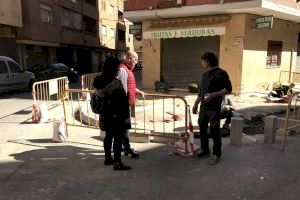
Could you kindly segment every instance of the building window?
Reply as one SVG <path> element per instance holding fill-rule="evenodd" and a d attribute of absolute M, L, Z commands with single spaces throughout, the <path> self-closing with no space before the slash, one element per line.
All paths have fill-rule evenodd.
<path fill-rule="evenodd" d="M 282 47 L 282 42 L 280 41 L 269 41 L 268 43 L 267 60 L 267 68 L 276 68 L 280 66 L 281 65 Z"/>
<path fill-rule="evenodd" d="M 102 26 L 102 35 L 107 36 L 107 27 L 103 25 Z"/>
<path fill-rule="evenodd" d="M 111 37 L 114 38 L 115 38 L 115 29 L 111 28 Z"/>
<path fill-rule="evenodd" d="M 86 16 L 84 14 L 83 17 L 82 30 L 87 32 L 90 33 L 97 33 L 97 20 L 94 19 Z"/>
<path fill-rule="evenodd" d="M 110 11 L 109 9 L 110 16 L 113 16 L 115 11 L 113 10 L 115 10 L 113 5 L 110 5 Z"/>
<path fill-rule="evenodd" d="M 65 27 L 67 27 L 72 29 L 81 30 L 82 28 L 82 15 L 73 11 L 67 9 L 63 9 L 61 16 L 61 25 Z"/>
<path fill-rule="evenodd" d="M 106 1 L 104 0 L 102 0 L 101 3 L 102 10 L 106 10 Z"/>
<path fill-rule="evenodd" d="M 47 5 L 43 4 L 40 4 L 40 9 L 41 21 L 47 23 L 51 23 L 49 24 L 53 23 L 53 11 L 51 7 Z"/>

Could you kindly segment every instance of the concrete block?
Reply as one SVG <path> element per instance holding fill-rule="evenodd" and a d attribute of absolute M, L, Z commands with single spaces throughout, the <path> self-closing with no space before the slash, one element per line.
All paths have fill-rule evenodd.
<path fill-rule="evenodd" d="M 232 118 L 231 127 L 230 140 L 230 144 L 233 145 L 241 146 L 242 144 L 242 133 L 244 125 L 243 119 L 238 117 L 234 117 Z"/>
<path fill-rule="evenodd" d="M 285 118 L 277 118 L 276 128 L 278 129 L 282 129 L 284 126 Z"/>
<path fill-rule="evenodd" d="M 270 116 L 265 117 L 265 121 L 264 136 L 264 141 L 265 143 L 274 144 L 275 142 L 276 137 L 277 121 L 277 117 L 272 115 Z"/>

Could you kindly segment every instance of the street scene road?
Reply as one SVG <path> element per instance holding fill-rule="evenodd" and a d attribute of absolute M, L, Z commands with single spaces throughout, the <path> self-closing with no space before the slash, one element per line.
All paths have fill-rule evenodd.
<path fill-rule="evenodd" d="M 223 153 L 222 162 L 216 166 L 209 166 L 206 159 L 201 159 L 190 156 L 177 156 L 169 154 L 172 148 L 168 144 L 156 143 L 146 143 L 134 144 L 134 149 L 142 155 L 139 161 L 124 157 L 124 161 L 134 168 L 128 172 L 115 172 L 109 167 L 103 165 L 104 154 L 103 149 L 103 144 L 99 139 L 100 131 L 84 128 L 71 128 L 67 144 L 53 143 L 52 138 L 52 124 L 32 124 L 30 119 L 31 115 L 29 107 L 32 103 L 29 93 L 21 93 L 17 92 L 1 96 L 0 104 L 1 108 L 5 108 L 5 114 L 1 118 L 1 130 L 0 189 L 1 199 L 149 199 L 261 199 L 297 199 L 300 194 L 298 188 L 300 174 L 298 170 L 300 166 L 298 157 L 300 137 L 296 136 L 291 137 L 288 142 L 288 148 L 284 153 L 280 151 L 279 141 L 274 145 L 264 145 L 262 135 L 257 135 L 257 144 L 244 138 L 242 147 L 230 146 L 228 137 L 223 139 Z M 54 108 L 50 113 L 56 112 Z"/>
<path fill-rule="evenodd" d="M 3 108 L 1 111 L 0 118 L 3 119 L 4 119 L 10 115 L 23 110 L 27 110 L 31 111 L 32 101 L 32 94 L 29 92 L 12 92 L 10 93 L 5 93 L 0 95 L 0 100 L 1 108 Z"/>
<path fill-rule="evenodd" d="M 300 200 L 300 195 L 300 32 L 300 0 L 72 0 L 0 0 L 0 200 L 253 200 Z"/>

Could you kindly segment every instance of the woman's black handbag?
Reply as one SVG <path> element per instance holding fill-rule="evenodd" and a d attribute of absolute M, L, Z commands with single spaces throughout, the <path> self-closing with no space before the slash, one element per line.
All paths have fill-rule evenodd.
<path fill-rule="evenodd" d="M 96 114 L 97 114 L 101 115 L 99 117 L 99 126 L 102 131 L 106 131 L 104 113 L 104 97 L 101 97 L 95 94 L 91 96 L 91 100 L 90 102 L 92 111 Z"/>
<path fill-rule="evenodd" d="M 102 111 L 103 105 L 103 101 L 104 103 L 103 97 L 98 96 L 98 95 L 95 94 L 91 96 L 91 100 L 90 103 L 92 111 L 96 114 L 100 114 Z"/>

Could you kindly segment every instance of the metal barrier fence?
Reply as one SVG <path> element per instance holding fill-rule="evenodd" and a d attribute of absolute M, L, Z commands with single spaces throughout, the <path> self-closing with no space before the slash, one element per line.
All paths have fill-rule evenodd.
<path fill-rule="evenodd" d="M 188 106 L 186 101 L 184 98 L 174 95 L 148 94 L 146 100 L 139 100 L 138 104 L 135 109 L 135 117 L 132 118 L 132 132 L 139 134 L 143 134 L 160 137 L 171 138 L 179 138 L 181 132 L 187 133 L 188 121 Z M 68 101 L 63 100 L 64 113 L 66 125 L 66 127 L 71 126 L 99 129 L 99 115 L 92 112 L 90 105 L 90 96 L 95 92 L 92 90 L 79 90 L 69 89 L 64 92 L 69 95 Z"/>
<path fill-rule="evenodd" d="M 288 131 L 298 129 L 300 128 L 300 123 L 293 123 L 295 125 L 290 125 L 292 121 L 296 121 L 299 120 L 300 122 L 300 92 L 296 92 L 290 97 L 286 114 L 282 136 L 281 141 L 281 149 L 284 150 L 286 142 L 286 138 L 288 135 Z"/>
<path fill-rule="evenodd" d="M 90 105 L 90 95 L 94 94 L 94 90 L 83 90 L 73 89 L 69 89 L 67 90 L 66 90 L 64 95 L 68 95 L 69 97 L 68 101 L 67 102 L 64 98 L 63 100 L 64 118 L 65 119 L 67 134 L 68 132 L 68 126 L 83 127 L 90 128 L 99 129 L 99 122 L 98 124 L 99 115 L 96 114 L 92 112 Z"/>
<path fill-rule="evenodd" d="M 101 75 L 101 73 L 93 73 L 89 74 L 86 74 L 82 75 L 81 80 L 81 88 L 84 89 L 92 90 L 93 88 L 93 84 L 95 77 L 98 77 L 96 76 Z"/>
<path fill-rule="evenodd" d="M 280 74 L 279 78 L 279 82 L 282 83 L 286 84 L 291 82 L 300 83 L 300 72 L 295 72 L 285 71 L 281 71 Z"/>
<path fill-rule="evenodd" d="M 152 136 L 162 137 L 169 138 L 178 138 L 182 132 L 187 133 L 188 123 L 188 105 L 186 100 L 182 97 L 174 95 L 154 94 L 147 94 L 146 99 L 139 100 L 135 109 L 135 116 L 133 119 L 132 127 L 135 133 L 149 134 Z"/>
<path fill-rule="evenodd" d="M 62 77 L 60 78 L 53 79 L 37 82 L 36 81 L 33 85 L 32 92 L 34 102 L 35 101 L 59 101 L 63 96 L 63 98 L 67 98 L 67 95 L 63 92 L 65 92 L 65 90 L 69 88 L 69 82 L 67 77 Z"/>

